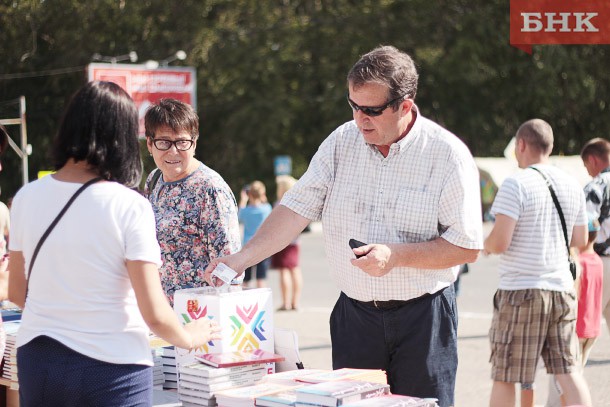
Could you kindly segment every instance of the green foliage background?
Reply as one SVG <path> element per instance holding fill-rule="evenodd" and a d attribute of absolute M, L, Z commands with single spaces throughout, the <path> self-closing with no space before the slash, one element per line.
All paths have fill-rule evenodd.
<path fill-rule="evenodd" d="M 187 60 L 174 62 L 197 69 L 198 108 L 201 119 L 201 135 L 196 156 L 224 176 L 235 191 L 254 179 L 262 179 L 273 193 L 273 156 L 283 154 L 292 155 L 294 174 L 300 177 L 321 141 L 340 124 L 352 118 L 345 100 L 347 71 L 362 54 L 381 44 L 391 44 L 412 54 L 420 70 L 420 86 L 416 101 L 423 114 L 447 127 L 466 142 L 475 156 L 499 156 L 520 123 L 535 116 L 549 121 L 555 129 L 555 154 L 577 154 L 586 139 L 609 136 L 610 124 L 608 113 L 610 50 L 607 45 L 573 46 L 536 46 L 532 56 L 509 46 L 509 2 L 496 0 L 184 0 L 180 1 L 136 0 L 3 0 L 0 9 L 0 117 L 14 117 L 17 113 L 16 104 L 6 103 L 24 94 L 26 98 L 28 138 L 34 149 L 29 162 L 30 179 L 40 170 L 49 169 L 48 148 L 64 106 L 70 95 L 86 81 L 86 67 L 94 53 L 111 56 L 137 51 L 140 62 L 150 59 L 163 60 L 180 48 L 188 53 Z M 4 171 L 0 175 L 4 201 L 21 186 L 21 164 L 16 155 L 9 151 L 3 158 Z M 26 74 L 69 67 L 66 73 L 17 78 L 6 74 Z M 154 165 L 147 155 L 143 156 L 147 171 Z M 17 136 L 17 128 L 12 126 L 10 135 Z"/>

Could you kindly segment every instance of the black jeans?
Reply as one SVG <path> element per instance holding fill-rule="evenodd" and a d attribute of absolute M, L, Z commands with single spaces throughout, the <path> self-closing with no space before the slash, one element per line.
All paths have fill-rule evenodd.
<path fill-rule="evenodd" d="M 457 310 L 454 288 L 450 286 L 441 291 L 394 308 L 382 310 L 351 299 L 342 292 L 330 316 L 333 364 L 333 369 L 348 367 L 353 368 L 372 368 L 386 370 L 392 393 L 418 397 L 433 397 L 438 399 L 441 407 L 452 406 L 454 402 L 455 379 L 457 368 Z"/>

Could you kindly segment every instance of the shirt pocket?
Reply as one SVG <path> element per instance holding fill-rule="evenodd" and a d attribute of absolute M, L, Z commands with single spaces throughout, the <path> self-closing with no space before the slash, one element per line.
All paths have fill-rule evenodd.
<path fill-rule="evenodd" d="M 394 213 L 394 226 L 397 232 L 400 242 L 409 243 L 428 241 L 438 237 L 438 200 L 435 195 L 427 192 L 407 189 L 400 190 L 395 204 Z"/>

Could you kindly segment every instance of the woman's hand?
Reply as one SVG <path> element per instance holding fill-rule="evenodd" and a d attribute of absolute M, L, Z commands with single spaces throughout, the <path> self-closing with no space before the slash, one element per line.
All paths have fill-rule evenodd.
<path fill-rule="evenodd" d="M 221 339 L 221 327 L 217 322 L 207 318 L 200 318 L 184 325 L 184 329 L 190 334 L 192 339 L 191 350 L 193 350 L 204 346 L 208 342 L 214 340 Z"/>

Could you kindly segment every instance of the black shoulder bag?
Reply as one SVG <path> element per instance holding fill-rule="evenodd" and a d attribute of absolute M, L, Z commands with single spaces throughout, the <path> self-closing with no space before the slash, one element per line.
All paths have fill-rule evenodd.
<path fill-rule="evenodd" d="M 104 179 L 100 177 L 95 177 L 97 178 L 92 179 L 81 186 L 72 196 L 65 205 L 57 216 L 49 226 L 40 239 L 36 246 L 31 259 L 28 270 L 24 300 L 27 299 L 30 278 L 35 260 L 42 245 L 49 235 L 54 228 L 77 197 L 87 188 L 93 184 Z"/>
<path fill-rule="evenodd" d="M 577 279 L 576 278 L 576 263 L 572 257 L 570 252 L 567 232 L 567 228 L 565 220 L 560 204 L 553 188 L 547 176 L 543 172 L 536 168 L 532 166 L 528 167 L 538 172 L 545 180 L 558 213 L 560 218 L 561 223 L 564 237 L 568 254 L 569 267 L 573 280 Z"/>

